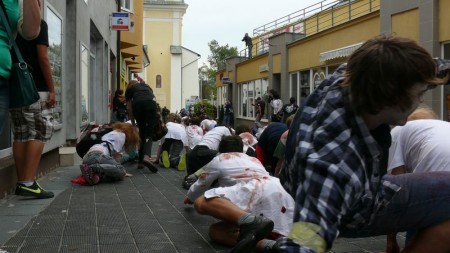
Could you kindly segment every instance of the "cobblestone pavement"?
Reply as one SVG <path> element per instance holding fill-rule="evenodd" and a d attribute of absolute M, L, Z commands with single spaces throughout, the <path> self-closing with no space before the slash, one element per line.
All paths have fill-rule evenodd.
<path fill-rule="evenodd" d="M 150 252 L 179 253 L 228 252 L 229 248 L 210 242 L 208 235 L 208 226 L 217 220 L 211 217 L 198 215 L 192 207 L 182 204 L 186 191 L 180 185 L 185 172 L 162 168 L 155 175 L 146 169 L 138 170 L 135 164 L 127 164 L 127 171 L 133 175 L 118 183 L 103 183 L 93 187 L 71 184 L 70 180 L 79 175 L 78 166 L 58 168 L 39 180 L 45 189 L 54 191 L 57 195 L 53 200 L 26 200 L 16 196 L 8 196 L 0 202 L 0 253 L 25 252 L 41 253 L 64 252 L 81 252 L 85 253 L 96 252 L 108 253 L 121 252 Z M 348 252 L 379 252 L 384 250 L 385 243 L 384 236 L 360 239 L 337 239 L 331 252 L 339 253 Z"/>

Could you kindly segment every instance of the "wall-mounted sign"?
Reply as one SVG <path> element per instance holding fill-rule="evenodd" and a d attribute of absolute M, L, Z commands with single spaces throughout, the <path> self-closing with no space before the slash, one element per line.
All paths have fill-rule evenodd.
<path fill-rule="evenodd" d="M 128 12 L 113 12 L 111 18 L 111 26 L 112 30 L 127 31 L 129 30 L 130 26 L 130 17 Z"/>

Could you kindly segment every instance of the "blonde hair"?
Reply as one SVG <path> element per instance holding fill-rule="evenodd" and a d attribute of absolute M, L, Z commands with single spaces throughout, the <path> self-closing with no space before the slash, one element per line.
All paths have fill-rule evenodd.
<path fill-rule="evenodd" d="M 422 119 L 438 119 L 438 117 L 434 111 L 429 107 L 424 105 L 423 105 L 419 107 L 416 110 L 408 116 L 407 121 L 410 121 Z"/>
<path fill-rule="evenodd" d="M 124 133 L 126 137 L 125 140 L 124 149 L 126 152 L 134 150 L 138 147 L 140 142 L 140 138 L 136 129 L 134 126 L 128 123 L 117 122 L 110 125 L 113 129 L 118 131 Z"/>

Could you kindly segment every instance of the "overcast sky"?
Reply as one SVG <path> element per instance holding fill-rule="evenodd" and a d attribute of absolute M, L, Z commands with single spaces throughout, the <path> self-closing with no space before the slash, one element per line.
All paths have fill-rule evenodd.
<path fill-rule="evenodd" d="M 213 39 L 217 40 L 220 46 L 227 45 L 238 48 L 238 52 L 245 49 L 245 44 L 241 40 L 247 31 L 251 37 L 255 28 L 259 27 L 295 12 L 306 8 L 322 1 L 316 0 L 279 0 L 275 1 L 271 0 L 184 0 L 188 7 L 187 11 L 183 18 L 183 35 L 182 42 L 183 46 L 201 55 L 202 58 L 198 62 L 201 67 L 203 63 L 207 63 L 207 58 L 210 53 L 208 43 Z M 327 3 L 333 0 L 326 0 Z"/>

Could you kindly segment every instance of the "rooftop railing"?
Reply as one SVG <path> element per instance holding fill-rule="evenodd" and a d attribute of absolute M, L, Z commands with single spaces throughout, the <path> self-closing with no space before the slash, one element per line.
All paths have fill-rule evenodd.
<path fill-rule="evenodd" d="M 251 55 L 255 56 L 266 53 L 269 49 L 269 38 L 277 34 L 285 32 L 289 32 L 301 34 L 306 37 L 331 28 L 376 11 L 380 9 L 380 0 L 344 0 L 332 1 L 326 0 L 310 6 L 302 10 L 298 11 L 254 29 L 253 34 L 253 42 L 257 41 L 253 46 Z M 240 51 L 239 56 L 245 57 L 249 56 L 248 47 Z"/>

